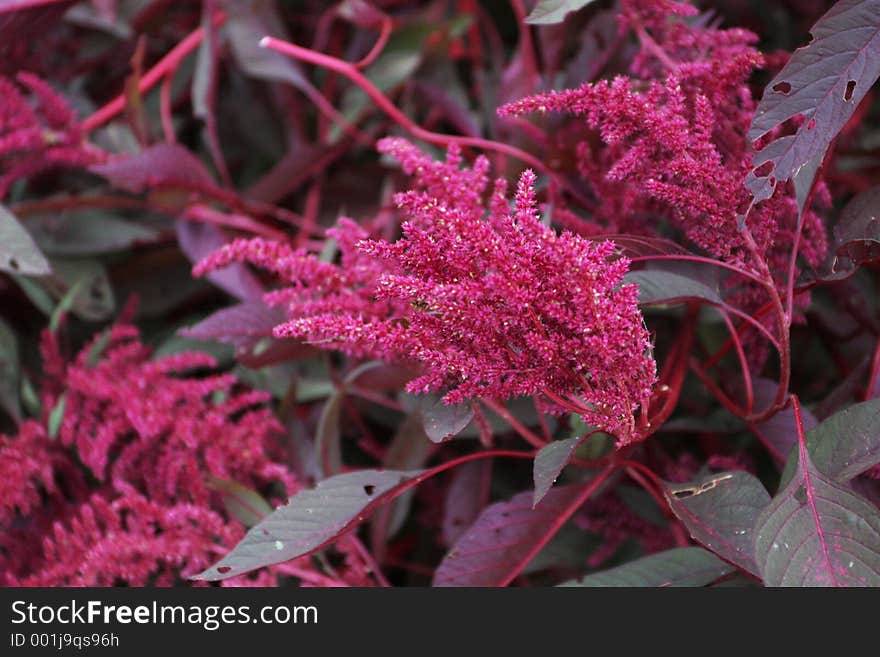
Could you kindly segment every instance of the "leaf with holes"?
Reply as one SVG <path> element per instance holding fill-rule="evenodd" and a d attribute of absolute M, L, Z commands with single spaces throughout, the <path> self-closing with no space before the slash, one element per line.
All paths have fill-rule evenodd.
<path fill-rule="evenodd" d="M 530 491 L 519 493 L 509 500 L 493 504 L 485 509 L 467 531 L 463 533 L 438 566 L 433 579 L 433 586 L 504 586 L 510 583 L 552 537 L 561 525 L 576 511 L 590 490 L 591 483 L 558 487 L 549 491 L 537 507 L 532 506 L 534 494 Z"/>
<path fill-rule="evenodd" d="M 5 206 L 0 205 L 0 270 L 16 274 L 39 276 L 49 274 L 51 270 L 49 263 L 34 241 L 30 234 L 25 230 L 14 215 L 8 211 Z"/>
<path fill-rule="evenodd" d="M 751 474 L 740 471 L 709 475 L 689 484 L 668 484 L 664 491 L 672 511 L 687 528 L 694 539 L 705 547 L 727 560 L 754 574 L 758 573 L 753 551 L 754 540 L 753 528 L 760 514 L 770 501 L 770 497 L 763 485 Z"/>
<path fill-rule="evenodd" d="M 807 448 L 814 465 L 829 477 L 839 482 L 846 482 L 880 463 L 880 398 L 853 405 L 829 417 L 806 434 Z M 795 474 L 796 454 L 792 452 L 782 476 L 783 486 Z"/>
<path fill-rule="evenodd" d="M 525 18 L 525 22 L 529 24 L 540 25 L 548 25 L 562 22 L 570 12 L 576 11 L 584 7 L 593 2 L 593 0 L 539 0 L 530 14 Z"/>
<path fill-rule="evenodd" d="M 389 500 L 415 483 L 422 471 L 389 471 L 363 470 L 335 476 L 321 481 L 314 489 L 304 490 L 290 497 L 286 504 L 276 509 L 248 531 L 244 538 L 222 560 L 191 579 L 212 581 L 221 580 L 248 572 L 261 567 L 283 562 L 309 554 L 326 546 L 348 529 L 364 520 L 376 505 Z"/>
<path fill-rule="evenodd" d="M 758 519 L 754 529 L 756 561 L 762 578 L 767 586 L 880 586 L 880 514 L 875 506 L 818 471 L 803 445 L 799 445 L 794 477 L 774 498 Z"/>
<path fill-rule="evenodd" d="M 702 587 L 736 571 L 735 567 L 723 561 L 709 551 L 699 547 L 682 547 L 647 556 L 608 570 L 566 582 L 560 585 L 566 587 Z"/>
<path fill-rule="evenodd" d="M 810 30 L 814 40 L 795 52 L 786 65 L 768 85 L 753 118 L 749 133 L 750 140 L 757 140 L 793 117 L 801 115 L 804 119 L 795 133 L 778 138 L 757 153 L 745 183 L 756 202 L 769 198 L 778 184 L 794 178 L 801 197 L 810 188 L 813 176 L 828 147 L 852 115 L 859 103 L 880 75 L 880 0 L 839 0 Z M 799 206 L 803 206 L 803 198 L 799 198 Z"/>

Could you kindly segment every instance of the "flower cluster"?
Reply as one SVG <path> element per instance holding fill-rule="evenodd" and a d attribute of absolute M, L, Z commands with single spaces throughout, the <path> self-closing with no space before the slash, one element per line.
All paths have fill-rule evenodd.
<path fill-rule="evenodd" d="M 99 149 L 86 143 L 77 118 L 65 99 L 44 81 L 32 74 L 21 72 L 16 76 L 17 86 L 12 80 L 0 76 L 0 199 L 7 195 L 10 185 L 19 180 L 58 167 L 82 167 L 103 160 L 103 154 Z"/>
<path fill-rule="evenodd" d="M 597 198 L 592 220 L 612 232 L 663 233 L 660 217 L 668 217 L 694 243 L 717 258 L 742 262 L 753 258 L 738 222 L 751 197 L 742 185 L 754 156 L 745 137 L 757 104 L 746 81 L 754 69 L 764 63 L 761 55 L 753 46 L 758 37 L 743 29 L 715 29 L 700 21 L 673 20 L 670 15 L 694 15 L 696 9 L 679 3 L 642 0 L 625 1 L 623 18 L 638 34 L 642 48 L 631 64 L 630 74 L 571 89 L 531 96 L 499 108 L 501 116 L 564 111 L 582 117 L 603 143 L 598 147 L 585 138 L 578 146 L 579 169 Z M 752 211 L 748 224 L 760 256 L 772 261 L 774 244 L 789 244 L 797 216 L 797 208 L 781 187 L 775 196 Z M 803 255 L 815 267 L 824 256 L 827 247 L 824 227 L 818 214 L 807 213 Z"/>
<path fill-rule="evenodd" d="M 196 267 L 197 275 L 239 259 L 264 265 L 285 278 L 291 287 L 268 294 L 267 303 L 283 304 L 291 320 L 275 328 L 275 336 L 301 338 L 321 346 L 388 361 L 413 361 L 421 365 L 421 374 L 407 385 L 412 393 L 444 391 L 447 404 L 474 398 L 502 399 L 535 394 L 578 407 L 587 421 L 617 436 L 621 444 L 637 439 L 633 412 L 648 399 L 657 374 L 649 338 L 637 305 L 637 288 L 622 283 L 629 264 L 609 241 L 591 241 L 567 232 L 559 234 L 540 222 L 534 189 L 535 175 L 528 170 L 521 176 L 512 209 L 502 180 L 497 181 L 487 203 L 482 200 L 488 185 L 488 161 L 479 157 L 472 168 L 460 168 L 461 154 L 453 147 L 444 162 L 435 162 L 400 138 L 382 139 L 379 150 L 394 155 L 415 178 L 414 188 L 395 197 L 404 215 L 401 238 L 394 243 L 367 240 L 358 225 L 345 219 L 332 233 L 339 241 L 342 258 L 339 266 L 320 261 L 316 256 L 257 240 L 231 244 Z"/>
<path fill-rule="evenodd" d="M 296 482 L 279 459 L 277 437 L 282 428 L 266 406 L 266 394 L 238 390 L 231 375 L 193 375 L 193 371 L 214 367 L 212 358 L 194 352 L 153 359 L 134 328 L 120 323 L 89 343 L 71 363 L 62 358 L 56 337 L 47 332 L 42 340 L 46 379 L 40 392 L 44 418 L 24 421 L 17 436 L 0 436 L 0 583 L 7 585 L 170 585 L 204 568 L 244 535 L 244 526 L 227 512 L 222 493 L 238 487 L 288 494 L 296 491 Z M 264 573 L 262 583 L 273 582 L 277 574 Z"/>

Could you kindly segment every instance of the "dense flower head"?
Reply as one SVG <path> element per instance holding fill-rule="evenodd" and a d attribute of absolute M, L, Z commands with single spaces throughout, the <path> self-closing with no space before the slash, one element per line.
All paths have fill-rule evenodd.
<path fill-rule="evenodd" d="M 623 20 L 635 29 L 643 46 L 631 63 L 629 75 L 528 97 L 499 108 L 501 116 L 563 111 L 583 118 L 589 129 L 597 133 L 600 145 L 584 139 L 578 146 L 579 169 L 596 198 L 592 221 L 613 232 L 663 233 L 662 217 L 670 219 L 690 240 L 715 257 L 740 263 L 752 258 L 738 220 L 751 198 L 742 184 L 754 157 L 746 136 L 757 104 L 747 83 L 752 71 L 763 64 L 763 56 L 753 47 L 758 38 L 747 30 L 711 28 L 703 18 L 687 22 L 678 17 L 695 13 L 688 5 L 654 0 L 632 0 L 624 3 Z M 772 249 L 792 232 L 798 215 L 782 185 L 773 198 L 753 209 L 747 222 L 761 256 L 773 261 Z M 803 254 L 811 264 L 821 261 L 827 247 L 824 227 L 818 215 L 811 211 L 805 222 L 811 227 L 805 235 Z"/>
<path fill-rule="evenodd" d="M 0 547 L 0 583 L 38 585 L 173 584 L 209 565 L 244 534 L 244 526 L 227 512 L 221 492 L 233 484 L 259 491 L 273 486 L 282 496 L 296 491 L 296 482 L 281 461 L 276 439 L 282 428 L 266 406 L 267 394 L 240 390 L 232 376 L 204 374 L 215 362 L 201 353 L 176 354 L 152 360 L 133 327 L 120 323 L 94 339 L 70 362 L 62 358 L 57 338 L 47 331 L 42 338 L 46 379 L 41 390 L 43 418 L 23 421 L 17 436 L 0 436 L 0 525 L 4 529 Z"/>
<path fill-rule="evenodd" d="M 415 177 L 414 188 L 394 198 L 405 216 L 397 242 L 363 239 L 363 231 L 351 221 L 343 221 L 335 231 L 342 255 L 341 265 L 323 280 L 312 273 L 330 266 L 301 251 L 288 251 L 286 260 L 268 264 L 275 271 L 302 272 L 288 278 L 291 287 L 268 295 L 267 302 L 283 302 L 291 320 L 276 328 L 275 335 L 302 338 L 320 346 L 391 361 L 413 361 L 421 365 L 421 374 L 407 385 L 415 393 L 444 391 L 447 404 L 474 398 L 502 399 L 524 395 L 546 395 L 553 399 L 577 399 L 586 420 L 616 435 L 623 444 L 636 438 L 633 412 L 648 399 L 656 374 L 649 337 L 637 306 L 637 288 L 622 283 L 629 264 L 609 241 L 591 241 L 568 232 L 558 233 L 540 222 L 531 170 L 522 174 L 511 209 L 504 181 L 496 181 L 488 203 L 481 200 L 488 185 L 487 164 L 481 157 L 472 168 L 459 168 L 461 155 L 453 148 L 444 162 L 435 163 L 403 139 L 382 139 L 378 148 L 397 157 Z M 196 267 L 197 274 L 239 258 L 257 263 L 268 246 L 262 241 L 235 242 Z"/>
<path fill-rule="evenodd" d="M 29 73 L 21 72 L 16 77 L 17 83 L 0 75 L 0 200 L 5 196 L 11 184 L 18 180 L 59 167 L 80 167 L 100 161 L 103 157 L 102 152 L 95 147 L 87 145 L 75 114 L 64 98 L 41 79 Z"/>

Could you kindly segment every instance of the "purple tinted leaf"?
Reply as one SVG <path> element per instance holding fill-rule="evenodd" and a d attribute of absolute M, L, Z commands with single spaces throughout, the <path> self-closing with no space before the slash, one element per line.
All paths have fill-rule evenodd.
<path fill-rule="evenodd" d="M 688 529 L 692 537 L 712 552 L 754 574 L 758 573 L 753 551 L 754 543 L 753 528 L 758 517 L 770 501 L 770 496 L 759 480 L 749 473 L 737 471 L 707 476 L 695 482 L 682 485 L 667 485 L 664 492 L 672 511 Z"/>
<path fill-rule="evenodd" d="M 446 546 L 452 546 L 474 521 L 485 506 L 488 499 L 492 462 L 487 459 L 464 464 L 456 469 L 446 493 L 444 504 L 443 527 L 443 541 Z"/>
<path fill-rule="evenodd" d="M 559 487 L 549 491 L 537 507 L 532 507 L 533 493 L 528 491 L 517 494 L 508 501 L 500 502 L 487 507 L 449 551 L 437 568 L 433 582 L 433 586 L 505 586 L 521 571 L 549 540 L 562 523 L 576 511 L 590 487 L 589 483 Z"/>
<path fill-rule="evenodd" d="M 763 422 L 753 425 L 752 429 L 761 441 L 776 458 L 783 462 L 787 460 L 791 451 L 797 443 L 797 437 L 794 412 L 792 407 L 788 406 Z M 765 408 L 769 406 L 776 394 L 777 382 L 762 378 L 756 378 L 753 384 L 755 408 Z M 812 413 L 806 409 L 802 409 L 802 419 L 805 430 L 809 430 L 818 425 L 818 421 Z"/>
<path fill-rule="evenodd" d="M 337 389 L 327 400 L 322 409 L 317 428 L 315 446 L 322 472 L 324 476 L 328 476 L 339 473 L 342 468 L 341 435 L 341 427 L 340 427 L 342 404 L 345 393 L 343 389 Z"/>
<path fill-rule="evenodd" d="M 535 457 L 533 465 L 534 492 L 533 507 L 537 505 L 550 489 L 560 474 L 562 470 L 570 460 L 575 450 L 588 435 L 554 441 L 541 448 Z"/>
<path fill-rule="evenodd" d="M 596 240 L 611 240 L 622 250 L 624 255 L 631 258 L 651 256 L 680 255 L 688 255 L 688 251 L 683 247 L 669 239 L 645 236 L 622 234 L 605 234 L 586 238 Z"/>
<path fill-rule="evenodd" d="M 830 268 L 829 277 L 843 277 L 849 275 L 863 263 L 880 260 L 880 186 L 875 186 L 857 195 L 846 205 L 834 230 L 833 260 Z"/>
<path fill-rule="evenodd" d="M 420 475 L 423 471 L 389 471 L 363 470 L 339 475 L 321 481 L 314 489 L 304 490 L 289 498 L 288 503 L 276 509 L 248 531 L 244 538 L 222 560 L 191 579 L 212 581 L 221 580 L 248 572 L 264 566 L 280 563 L 309 554 L 326 546 L 352 526 L 364 520 L 373 507 L 389 499 Z"/>
<path fill-rule="evenodd" d="M 818 471 L 807 453 L 805 446 L 800 445 L 795 472 L 790 482 L 776 495 L 755 523 L 755 558 L 765 584 L 769 586 L 880 586 L 880 514 L 874 506 Z"/>
<path fill-rule="evenodd" d="M 51 266 L 30 235 L 23 227 L 15 216 L 7 210 L 5 206 L 0 205 L 0 270 L 16 274 L 39 276 L 51 273 Z"/>
<path fill-rule="evenodd" d="M 432 442 L 438 443 L 453 437 L 462 431 L 473 419 L 474 413 L 470 403 L 464 403 L 452 405 L 447 405 L 441 400 L 435 400 L 430 397 L 424 397 L 421 405 L 424 431 Z"/>
<path fill-rule="evenodd" d="M 542 25 L 552 24 L 562 22 L 568 13 L 579 10 L 594 1 L 592 0 L 539 0 L 530 14 L 526 17 L 525 22 L 529 24 Z"/>
<path fill-rule="evenodd" d="M 180 220 L 176 223 L 178 243 L 192 264 L 198 262 L 223 246 L 227 241 L 222 231 L 215 226 Z M 241 301 L 262 299 L 263 289 L 257 278 L 243 264 L 235 263 L 205 276 L 214 284 Z"/>
<path fill-rule="evenodd" d="M 231 344 L 243 349 L 250 349 L 263 339 L 272 336 L 272 329 L 285 320 L 284 315 L 276 309 L 270 308 L 260 301 L 251 301 L 219 310 L 192 327 L 181 328 L 178 332 L 181 336 L 203 340 L 214 340 Z"/>
<path fill-rule="evenodd" d="M 344 0 L 338 6 L 336 11 L 338 16 L 350 21 L 359 27 L 370 28 L 379 26 L 386 17 L 386 14 L 365 0 Z"/>
<path fill-rule="evenodd" d="M 114 187 L 134 193 L 139 193 L 158 187 L 179 187 L 199 189 L 209 189 L 215 187 L 215 182 L 200 160 L 187 149 L 175 144 L 162 143 L 150 147 L 137 154 L 122 156 L 103 164 L 92 165 L 89 170 L 107 179 Z"/>
<path fill-rule="evenodd" d="M 637 285 L 639 289 L 639 305 L 665 304 L 695 299 L 705 301 L 714 305 L 721 305 L 723 302 L 717 291 L 700 281 L 681 274 L 667 271 L 651 270 L 628 272 L 624 278 L 624 282 Z"/>
<path fill-rule="evenodd" d="M 814 39 L 807 45 L 797 50 L 783 69 L 768 85 L 753 119 L 749 134 L 750 140 L 756 140 L 791 118 L 800 115 L 805 118 L 796 133 L 779 138 L 757 153 L 745 183 L 757 202 L 769 198 L 779 183 L 800 176 L 804 179 L 795 183 L 803 190 L 810 187 L 816 169 L 828 147 L 852 115 L 859 103 L 880 75 L 880 0 L 840 0 L 810 29 Z"/>
<path fill-rule="evenodd" d="M 829 417 L 806 434 L 807 448 L 814 466 L 831 478 L 839 482 L 846 482 L 880 463 L 880 399 L 874 399 L 851 406 Z M 792 455 L 782 476 L 782 481 L 787 482 L 793 475 L 796 458 Z"/>
<path fill-rule="evenodd" d="M 153 242 L 159 237 L 159 232 L 146 226 L 96 211 L 85 212 L 69 212 L 60 214 L 39 216 L 31 218 L 28 223 L 32 236 L 44 251 L 52 255 L 91 255 L 117 252 L 126 250 L 137 244 Z"/>
<path fill-rule="evenodd" d="M 259 47 L 259 41 L 266 36 L 271 36 L 285 40 L 291 40 L 275 8 L 275 4 L 258 0 L 232 0 L 228 5 L 229 18 L 225 27 L 236 63 L 248 75 L 259 79 L 289 83 L 300 89 L 310 88 L 311 84 L 304 76 L 296 62 L 285 56 L 272 50 Z"/>
<path fill-rule="evenodd" d="M 566 582 L 560 585 L 567 587 L 698 587 L 705 586 L 724 576 L 735 572 L 735 567 L 723 561 L 709 551 L 699 547 L 682 547 L 647 556 L 611 569 Z"/>
<path fill-rule="evenodd" d="M 414 413 L 406 417 L 397 430 L 386 453 L 383 466 L 392 470 L 408 470 L 422 467 L 432 452 L 433 445 L 425 436 L 418 414 Z M 372 519 L 370 535 L 374 555 L 381 560 L 386 541 L 395 535 L 405 521 L 411 507 L 414 490 L 407 490 L 390 504 L 379 509 Z"/>

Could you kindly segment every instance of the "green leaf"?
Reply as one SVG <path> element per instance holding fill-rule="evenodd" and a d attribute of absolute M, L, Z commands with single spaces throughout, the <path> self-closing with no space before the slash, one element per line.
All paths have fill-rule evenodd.
<path fill-rule="evenodd" d="M 227 512 L 248 528 L 253 527 L 272 512 L 272 507 L 259 493 L 233 480 L 209 476 L 206 483 L 210 489 L 220 492 Z"/>
<path fill-rule="evenodd" d="M 529 15 L 524 19 L 527 24 L 542 25 L 555 24 L 562 22 L 568 13 L 578 10 L 593 2 L 593 0 L 540 0 Z"/>
<path fill-rule="evenodd" d="M 64 303 L 68 303 L 73 313 L 83 320 L 92 321 L 102 321 L 110 318 L 115 310 L 115 297 L 105 267 L 99 262 L 94 260 L 64 259 L 52 259 L 52 265 L 55 276 L 45 282 L 50 291 Z M 69 302 L 63 298 L 75 288 L 76 290 Z"/>
<path fill-rule="evenodd" d="M 66 395 L 62 394 L 58 399 L 55 405 L 49 414 L 47 431 L 49 439 L 54 439 L 58 434 L 64 415 L 66 404 Z"/>
<path fill-rule="evenodd" d="M 14 420 L 19 421 L 21 417 L 21 407 L 19 397 L 19 388 L 20 374 L 18 344 L 14 330 L 0 317 L 0 404 Z"/>
<path fill-rule="evenodd" d="M 16 218 L 4 205 L 0 204 L 0 270 L 15 274 L 20 274 L 34 276 L 41 276 L 51 273 L 51 266 L 32 238 Z"/>
<path fill-rule="evenodd" d="M 723 561 L 709 551 L 699 547 L 682 547 L 651 555 L 608 570 L 566 582 L 560 585 L 566 587 L 700 587 L 705 586 L 724 576 L 736 571 L 735 567 Z"/>

